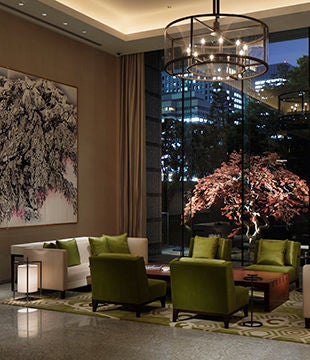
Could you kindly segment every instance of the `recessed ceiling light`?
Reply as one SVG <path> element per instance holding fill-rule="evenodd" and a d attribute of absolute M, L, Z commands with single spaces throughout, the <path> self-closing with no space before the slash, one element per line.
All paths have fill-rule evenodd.
<path fill-rule="evenodd" d="M 44 17 L 48 15 L 47 13 L 42 13 L 42 17 L 43 15 Z"/>
<path fill-rule="evenodd" d="M 23 2 L 19 2 L 18 5 L 20 6 L 24 6 L 24 3 Z"/>
<path fill-rule="evenodd" d="M 67 26 L 68 24 L 68 22 L 63 22 L 63 25 Z"/>
<path fill-rule="evenodd" d="M 85 34 L 88 32 L 85 30 L 83 30 L 82 33 Z"/>

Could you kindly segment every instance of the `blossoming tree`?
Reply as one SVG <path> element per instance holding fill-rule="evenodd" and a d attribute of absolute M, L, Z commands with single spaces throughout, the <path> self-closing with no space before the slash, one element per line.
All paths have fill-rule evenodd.
<path fill-rule="evenodd" d="M 230 156 L 228 161 L 224 163 L 211 174 L 199 179 L 193 190 L 193 195 L 186 204 L 184 211 L 184 222 L 188 223 L 198 212 L 209 209 L 214 205 L 222 203 L 221 214 L 234 223 L 235 227 L 229 235 L 231 237 L 242 231 L 242 222 L 246 230 L 246 234 L 250 243 L 258 238 L 263 228 L 268 228 L 270 218 L 287 223 L 297 215 L 308 211 L 309 197 L 309 188 L 305 180 L 285 168 L 277 153 L 266 153 L 261 156 L 255 156 L 245 157 L 246 165 L 244 169 L 244 174 L 242 178 L 242 152 L 233 152 Z M 244 193 L 244 202 L 241 200 Z"/>

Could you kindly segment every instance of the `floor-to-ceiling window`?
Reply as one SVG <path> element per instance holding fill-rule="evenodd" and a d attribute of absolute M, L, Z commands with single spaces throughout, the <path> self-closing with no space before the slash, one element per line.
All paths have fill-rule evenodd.
<path fill-rule="evenodd" d="M 309 244 L 310 225 L 307 198 L 303 193 L 297 194 L 293 188 L 297 183 L 301 186 L 310 184 L 309 170 L 307 164 L 310 140 L 309 95 L 309 29 L 302 29 L 297 31 L 277 33 L 270 36 L 269 62 L 269 71 L 260 77 L 242 82 L 226 83 L 217 83 L 186 81 L 179 80 L 162 72 L 161 174 L 162 188 L 162 249 L 177 253 L 186 251 L 190 237 L 194 234 L 230 236 L 233 240 L 233 258 L 237 260 L 246 258 L 248 241 L 251 237 L 290 238 Z M 203 209 L 197 201 L 198 192 L 206 191 L 209 201 Z M 240 184 L 231 176 L 237 167 L 243 172 Z M 268 179 L 270 188 L 264 189 L 259 174 L 264 172 Z M 238 218 L 240 211 L 246 212 L 242 225 Z M 287 210 L 295 207 L 296 212 Z M 224 186 L 226 193 L 220 191 Z M 240 195 L 243 201 L 239 205 Z"/>

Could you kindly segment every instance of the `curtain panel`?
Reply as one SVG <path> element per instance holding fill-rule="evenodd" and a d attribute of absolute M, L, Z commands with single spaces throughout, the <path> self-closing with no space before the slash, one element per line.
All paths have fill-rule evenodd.
<path fill-rule="evenodd" d="M 128 233 L 128 236 L 146 236 L 146 144 L 145 135 L 145 104 L 144 53 L 139 54 L 127 55 L 121 57 L 121 113 L 120 136 L 120 181 L 121 187 L 120 192 L 120 225 L 121 231 Z"/>

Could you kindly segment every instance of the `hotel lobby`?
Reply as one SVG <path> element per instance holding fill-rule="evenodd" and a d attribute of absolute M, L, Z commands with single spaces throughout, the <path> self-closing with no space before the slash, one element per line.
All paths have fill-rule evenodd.
<path fill-rule="evenodd" d="M 155 73 L 160 76 L 157 65 L 152 64 L 152 53 L 156 54 L 156 63 L 163 48 L 165 26 L 175 19 L 195 14 L 212 12 L 212 1 L 180 1 L 167 3 L 132 1 L 125 3 L 117 0 L 105 1 L 0 0 L 0 20 L 3 28 L 0 33 L 1 73 L 12 84 L 21 73 L 29 82 L 48 83 L 46 98 L 51 94 L 53 100 L 59 95 L 53 87 L 56 83 L 74 99 L 74 107 L 65 106 L 71 116 L 68 125 L 60 137 L 75 140 L 72 153 L 67 147 L 69 175 L 61 178 L 72 180 L 73 187 L 68 182 L 59 186 L 64 195 L 55 196 L 54 214 L 41 222 L 35 205 L 29 212 L 8 205 L 18 191 L 3 199 L 1 211 L 7 206 L 14 220 L 3 214 L 0 232 L 0 359 L 78 359 L 204 359 L 208 360 L 227 359 L 308 359 L 310 344 L 217 332 L 199 330 L 188 327 L 164 326 L 158 324 L 43 309 L 33 309 L 27 306 L 13 306 L 2 303 L 13 296 L 12 288 L 11 245 L 49 241 L 57 239 L 127 233 L 131 236 L 148 236 L 150 261 L 165 263 L 179 256 L 179 243 L 170 245 L 170 253 L 162 253 L 161 228 L 162 217 L 160 205 L 154 211 L 154 202 L 159 200 L 160 167 L 152 167 L 153 152 L 149 148 L 160 150 L 160 108 L 155 108 L 154 104 L 159 104 L 157 89 L 150 80 Z M 267 23 L 270 33 L 305 30 L 309 36 L 310 4 L 305 1 L 258 1 L 254 3 L 221 0 L 222 12 L 250 15 Z M 39 138 L 42 134 L 27 132 L 20 148 L 5 141 L 11 134 L 2 135 L 1 154 L 4 148 L 21 151 L 28 143 L 35 149 L 42 149 Z M 29 200 L 41 201 L 49 199 L 50 189 L 44 186 L 47 177 L 37 182 L 27 179 L 27 193 L 30 197 L 32 188 L 40 190 Z M 136 92 L 144 83 L 131 68 L 144 69 L 143 57 L 145 53 L 150 73 L 146 76 L 147 88 L 145 97 L 139 98 Z M 55 163 L 61 156 L 61 152 L 55 154 L 53 149 L 45 163 L 36 162 L 34 167 L 45 170 L 47 162 Z M 13 190 L 18 187 L 14 172 L 6 171 L 4 178 L 11 176 Z M 26 93 L 22 101 L 27 104 L 38 103 L 38 97 L 32 103 Z M 135 85 L 135 90 L 124 86 L 126 82 Z M 1 109 L 6 114 L 10 112 L 10 105 Z M 146 110 L 149 129 L 144 128 Z M 132 129 L 139 130 L 130 138 Z M 130 61 L 137 54 L 134 66 Z M 27 214 L 34 221 L 29 225 Z M 3 86 L 5 96 L 10 91 Z M 52 166 L 50 173 L 58 173 Z M 134 122 L 126 112 L 133 114 Z M 9 157 L 3 156 L 3 165 Z M 48 178 L 57 184 L 57 178 Z M 65 205 L 61 210 L 58 201 Z M 24 137 L 18 132 L 18 139 Z M 289 290 L 296 290 L 294 284 Z M 16 129 L 13 121 L 11 129 Z"/>

